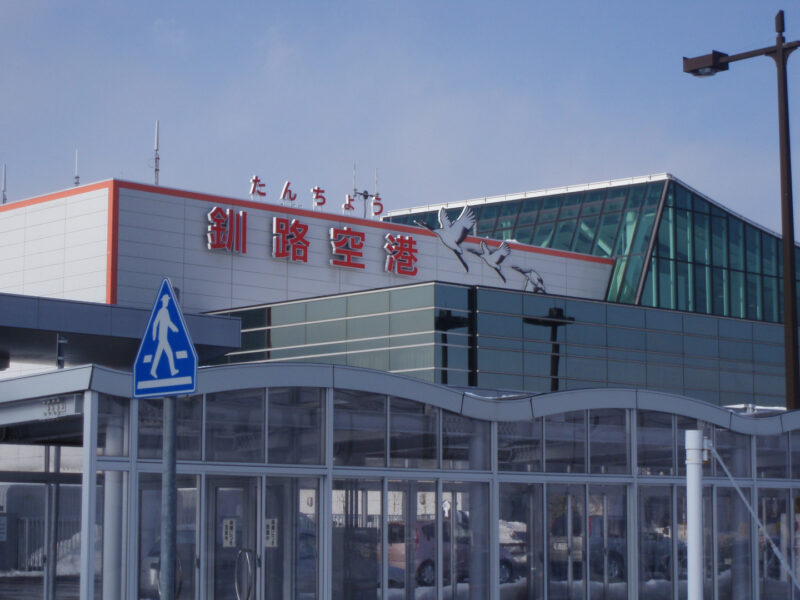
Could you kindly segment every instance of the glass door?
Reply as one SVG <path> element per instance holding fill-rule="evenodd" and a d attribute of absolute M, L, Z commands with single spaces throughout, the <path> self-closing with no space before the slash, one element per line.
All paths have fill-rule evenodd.
<path fill-rule="evenodd" d="M 319 560 L 319 522 L 318 515 L 319 495 L 317 478 L 297 478 L 267 477 L 264 510 L 263 560 L 264 596 L 267 600 L 312 600 L 318 597 Z"/>
<path fill-rule="evenodd" d="M 549 562 L 548 575 L 548 595 L 552 597 L 565 598 L 569 600 L 581 600 L 586 597 L 584 584 L 585 578 L 585 486 L 553 484 L 547 487 L 548 545 Z"/>
<path fill-rule="evenodd" d="M 209 477 L 207 481 L 207 547 L 206 551 L 207 597 L 217 600 L 255 600 L 258 596 L 256 588 L 258 564 L 258 500 L 261 478 L 245 477 Z"/>
<path fill-rule="evenodd" d="M 587 505 L 588 525 L 586 540 L 591 598 L 606 600 L 626 599 L 628 595 L 627 590 L 627 491 L 624 485 L 590 485 Z"/>

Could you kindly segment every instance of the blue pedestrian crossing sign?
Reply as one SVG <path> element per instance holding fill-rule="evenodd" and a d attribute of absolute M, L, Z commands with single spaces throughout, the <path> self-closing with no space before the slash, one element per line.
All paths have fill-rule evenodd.
<path fill-rule="evenodd" d="M 141 398 L 182 395 L 194 392 L 196 388 L 198 358 L 174 292 L 168 279 L 164 279 L 158 293 L 145 331 L 136 356 L 133 368 L 133 397 Z"/>

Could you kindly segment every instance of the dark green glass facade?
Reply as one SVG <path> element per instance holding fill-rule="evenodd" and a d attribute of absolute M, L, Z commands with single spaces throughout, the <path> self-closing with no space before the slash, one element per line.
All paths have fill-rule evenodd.
<path fill-rule="evenodd" d="M 685 395 L 718 404 L 755 404 L 778 407 L 784 403 L 782 326 L 775 324 L 496 289 L 440 283 L 431 283 L 241 309 L 222 313 L 242 318 L 242 348 L 219 361 L 228 363 L 290 361 L 318 362 L 370 368 L 411 375 L 429 381 L 452 385 L 540 392 L 603 387 L 640 388 Z"/>
<path fill-rule="evenodd" d="M 666 175 L 647 182 L 615 185 L 512 199 L 471 204 L 477 219 L 474 231 L 476 235 L 616 259 L 606 296 L 607 301 L 769 322 L 782 322 L 782 267 L 780 237 L 744 220 L 703 197 L 672 176 Z M 437 227 L 437 209 L 386 217 L 390 221 L 413 225 L 418 220 Z M 448 207 L 448 216 L 455 218 L 463 207 Z"/>

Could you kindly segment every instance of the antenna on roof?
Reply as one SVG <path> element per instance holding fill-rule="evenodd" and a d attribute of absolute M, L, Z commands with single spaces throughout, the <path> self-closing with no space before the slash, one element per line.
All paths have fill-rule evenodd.
<path fill-rule="evenodd" d="M 155 130 L 154 159 L 155 159 L 154 165 L 155 181 L 155 185 L 159 184 L 160 159 L 159 154 L 159 121 L 156 119 Z"/>
<path fill-rule="evenodd" d="M 3 164 L 2 173 L 2 184 L 0 188 L 0 195 L 2 202 L 2 204 L 6 204 L 7 200 L 6 193 L 6 166 L 7 165 Z"/>
<path fill-rule="evenodd" d="M 80 183 L 80 178 L 78 172 L 78 150 L 76 147 L 75 152 L 75 162 L 74 181 L 74 185 L 79 187 Z"/>
<path fill-rule="evenodd" d="M 357 191 L 356 180 L 356 165 L 354 161 L 353 174 L 353 199 L 360 196 L 363 200 L 363 218 L 367 218 L 367 203 L 378 196 L 377 188 L 378 182 L 378 171 L 376 167 L 375 182 L 375 192 L 371 194 L 368 190 L 364 190 L 361 192 Z"/>

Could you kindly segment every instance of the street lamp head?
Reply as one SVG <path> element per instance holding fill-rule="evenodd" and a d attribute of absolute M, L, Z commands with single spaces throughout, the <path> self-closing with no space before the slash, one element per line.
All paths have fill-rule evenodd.
<path fill-rule="evenodd" d="M 694 58 L 689 58 L 683 57 L 683 71 L 698 77 L 704 77 L 713 75 L 720 71 L 728 70 L 728 64 L 723 59 L 729 55 L 725 53 L 717 51 L 712 51 L 712 53 Z"/>

